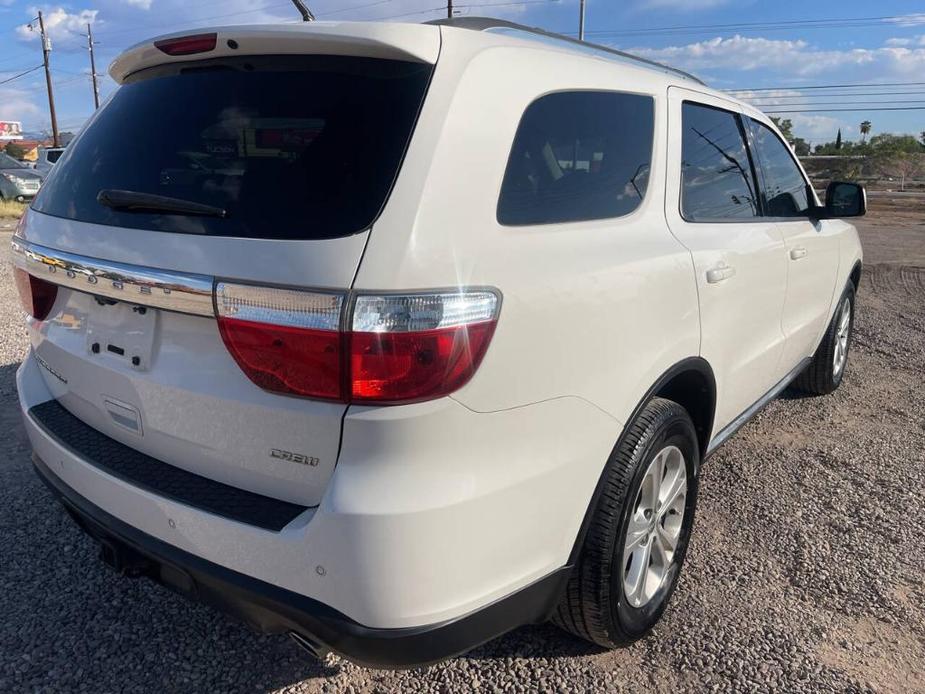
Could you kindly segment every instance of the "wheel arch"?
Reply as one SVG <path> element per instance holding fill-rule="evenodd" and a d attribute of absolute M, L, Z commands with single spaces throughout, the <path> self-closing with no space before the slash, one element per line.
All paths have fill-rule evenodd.
<path fill-rule="evenodd" d="M 705 457 L 712 432 L 716 401 L 716 384 L 713 370 L 707 361 L 700 357 L 690 357 L 676 363 L 664 372 L 646 392 L 627 419 L 612 451 L 620 447 L 632 423 L 652 398 L 661 397 L 672 400 L 683 406 L 691 416 L 697 433 L 701 460 Z M 603 489 L 606 466 L 605 462 L 589 503 L 570 555 L 568 565 L 573 567 L 577 562 L 596 507 Z"/>
<path fill-rule="evenodd" d="M 855 292 L 857 292 L 859 288 L 862 272 L 862 267 L 863 265 L 861 260 L 858 260 L 854 265 L 849 277 L 850 280 L 854 286 Z"/>

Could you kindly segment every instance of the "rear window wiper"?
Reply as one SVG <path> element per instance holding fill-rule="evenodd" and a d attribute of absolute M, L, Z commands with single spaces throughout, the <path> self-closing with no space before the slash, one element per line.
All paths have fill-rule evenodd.
<path fill-rule="evenodd" d="M 227 218 L 228 212 L 223 208 L 176 198 L 134 191 L 111 189 L 102 189 L 97 196 L 97 201 L 101 204 L 116 210 L 132 212 L 147 212 L 167 214 L 189 215 Z"/>

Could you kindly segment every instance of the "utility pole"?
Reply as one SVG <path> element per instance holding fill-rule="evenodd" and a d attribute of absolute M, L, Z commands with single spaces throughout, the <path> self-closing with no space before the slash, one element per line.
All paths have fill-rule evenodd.
<path fill-rule="evenodd" d="M 453 4 L 452 0 L 447 0 L 447 18 L 452 19 L 453 17 Z"/>
<path fill-rule="evenodd" d="M 59 147 L 59 137 L 53 91 L 52 80 L 49 65 L 49 54 L 51 50 L 51 44 L 49 39 L 46 34 L 44 24 L 42 11 L 38 11 L 38 18 L 40 29 L 43 53 L 44 67 L 46 79 L 54 147 Z"/>
<path fill-rule="evenodd" d="M 580 41 L 584 41 L 585 27 L 585 12 L 586 0 L 580 0 L 579 32 L 578 37 Z"/>
<path fill-rule="evenodd" d="M 98 109 L 100 104 L 99 101 L 99 90 L 96 71 L 95 67 L 94 44 L 92 36 L 92 31 L 91 24 L 87 23 L 87 31 L 88 47 L 90 59 L 92 80 L 94 98 L 95 108 Z"/>

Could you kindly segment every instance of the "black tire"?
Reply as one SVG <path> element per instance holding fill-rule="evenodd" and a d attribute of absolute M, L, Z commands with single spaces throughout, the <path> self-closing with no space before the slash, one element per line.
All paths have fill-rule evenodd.
<path fill-rule="evenodd" d="M 674 590 L 686 552 L 694 517 L 700 464 L 700 455 L 695 428 L 686 410 L 674 401 L 654 397 L 629 426 L 608 461 L 601 482 L 602 486 L 578 560 L 572 571 L 564 594 L 552 618 L 553 622 L 570 633 L 605 648 L 612 648 L 631 643 L 646 635 L 660 619 Z M 660 587 L 645 604 L 634 608 L 624 594 L 624 572 L 626 568 L 623 551 L 631 516 L 635 513 L 646 471 L 656 455 L 668 446 L 676 446 L 683 454 L 687 483 L 686 497 L 683 501 L 683 518 L 675 550 Z"/>
<path fill-rule="evenodd" d="M 827 395 L 836 390 L 843 380 L 847 367 L 847 362 L 853 329 L 855 308 L 855 289 L 853 283 L 849 282 L 838 303 L 825 334 L 811 361 L 804 371 L 794 380 L 793 386 L 798 390 L 811 395 Z M 839 324 L 845 302 L 848 302 L 850 314 L 843 366 L 837 371 L 834 367 L 834 359 L 838 341 L 838 332 Z"/>

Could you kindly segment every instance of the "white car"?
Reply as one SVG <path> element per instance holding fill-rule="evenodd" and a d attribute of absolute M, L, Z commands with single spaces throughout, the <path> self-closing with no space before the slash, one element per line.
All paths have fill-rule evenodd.
<path fill-rule="evenodd" d="M 66 149 L 62 147 L 56 148 L 42 148 L 38 150 L 38 157 L 33 168 L 44 177 L 48 175 L 54 165 L 63 154 Z"/>
<path fill-rule="evenodd" d="M 69 148 L 13 237 L 12 256 L 32 339 L 16 382 L 38 473 L 118 572 L 150 578 L 242 617 L 264 632 L 289 632 L 314 653 L 332 650 L 366 666 L 395 667 L 439 661 L 518 626 L 550 619 L 582 638 L 609 648 L 641 638 L 657 623 L 675 587 L 691 534 L 701 462 L 790 382 L 811 394 L 830 393 L 843 380 L 863 254 L 854 227 L 840 219 L 865 212 L 864 190 L 851 183 L 833 183 L 822 205 L 780 134 L 764 114 L 676 70 L 502 21 L 459 19 L 427 25 L 338 23 L 223 28 L 143 42 L 116 58 L 109 72 L 121 86 Z"/>

